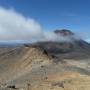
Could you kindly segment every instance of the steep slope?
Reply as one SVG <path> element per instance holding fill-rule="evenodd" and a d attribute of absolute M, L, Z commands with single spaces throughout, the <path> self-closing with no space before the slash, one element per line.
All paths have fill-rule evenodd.
<path fill-rule="evenodd" d="M 41 47 L 45 49 L 49 54 L 58 58 L 65 59 L 80 59 L 89 58 L 90 56 L 90 45 L 87 43 L 83 41 L 76 41 L 69 43 L 71 42 L 52 42 L 48 41 L 50 42 L 40 42 L 33 45 L 36 47 Z"/>
<path fill-rule="evenodd" d="M 47 55 L 44 54 L 44 51 L 39 48 L 35 49 L 37 48 L 30 47 L 26 47 L 22 46 L 23 47 L 9 48 L 4 48 L 2 49 L 1 47 L 0 52 L 0 81 L 5 83 L 6 82 L 12 81 L 12 80 L 25 74 L 31 71 L 31 67 L 32 69 L 34 65 L 34 68 L 40 66 L 38 65 L 48 64 L 49 61 L 51 61 L 47 59 L 49 59 Z"/>

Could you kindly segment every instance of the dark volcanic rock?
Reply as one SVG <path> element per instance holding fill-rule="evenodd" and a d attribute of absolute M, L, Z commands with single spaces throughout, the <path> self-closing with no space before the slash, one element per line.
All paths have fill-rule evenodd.
<path fill-rule="evenodd" d="M 55 30 L 54 32 L 57 34 L 59 34 L 63 36 L 70 36 L 75 34 L 69 30 L 63 29 L 61 30 Z"/>

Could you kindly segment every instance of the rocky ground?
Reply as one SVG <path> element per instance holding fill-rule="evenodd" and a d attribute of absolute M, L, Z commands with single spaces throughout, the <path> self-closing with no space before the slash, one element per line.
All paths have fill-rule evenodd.
<path fill-rule="evenodd" d="M 88 59 L 79 60 L 67 59 L 60 60 L 60 62 L 55 62 L 53 61 L 58 59 L 53 58 L 45 53 L 45 51 L 40 48 L 27 47 L 23 46 L 25 47 L 19 47 L 12 49 L 8 52 L 11 52 L 7 54 L 8 49 L 3 52 L 4 53 L 3 56 L 1 52 L 1 56 L 2 55 L 0 59 L 0 80 L 1 90 L 8 90 L 12 89 L 7 87 L 9 86 L 13 86 L 14 84 L 16 88 L 11 88 L 13 89 L 17 89 L 22 90 L 20 89 L 31 90 L 90 90 L 90 60 Z"/>

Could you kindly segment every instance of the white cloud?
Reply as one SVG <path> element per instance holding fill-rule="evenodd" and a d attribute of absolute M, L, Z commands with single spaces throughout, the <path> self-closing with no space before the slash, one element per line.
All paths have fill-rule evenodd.
<path fill-rule="evenodd" d="M 35 20 L 31 18 L 27 18 L 25 17 L 21 14 L 12 9 L 7 9 L 0 7 L 0 41 L 6 41 L 10 40 L 19 41 L 25 40 L 26 41 L 30 40 L 31 42 L 42 41 L 72 41 L 73 37 L 75 39 L 79 39 L 74 36 L 72 37 L 64 37 L 61 35 L 62 36 L 58 35 L 60 36 L 57 35 L 53 32 L 43 32 L 41 25 Z"/>
<path fill-rule="evenodd" d="M 37 22 L 33 19 L 24 17 L 23 15 L 19 13 L 14 10 L 10 9 L 7 9 L 0 7 L 0 40 L 31 40 L 33 37 L 33 39 L 36 38 L 38 39 L 39 37 L 40 39 L 43 33 L 42 29 L 39 23 Z"/>

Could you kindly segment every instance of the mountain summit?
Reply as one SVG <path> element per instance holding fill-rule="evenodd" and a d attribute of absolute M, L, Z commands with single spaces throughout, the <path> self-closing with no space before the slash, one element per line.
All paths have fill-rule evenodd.
<path fill-rule="evenodd" d="M 63 36 L 71 36 L 75 34 L 69 30 L 65 29 L 60 29 L 62 30 L 55 30 L 54 32 L 57 34 L 59 34 Z"/>

